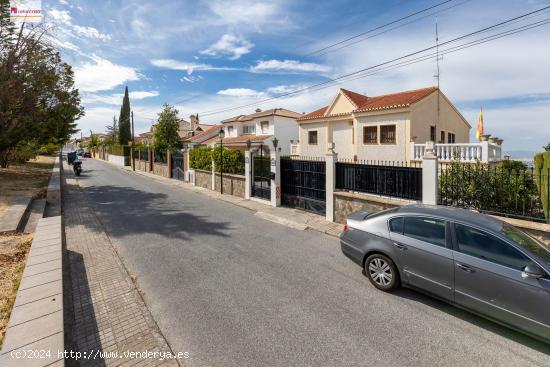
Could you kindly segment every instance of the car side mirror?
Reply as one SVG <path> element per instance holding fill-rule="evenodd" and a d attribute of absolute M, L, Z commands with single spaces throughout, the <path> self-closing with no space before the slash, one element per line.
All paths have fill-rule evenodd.
<path fill-rule="evenodd" d="M 540 267 L 539 266 L 534 264 L 531 264 L 524 267 L 522 273 L 522 277 L 525 278 L 531 277 L 534 278 L 540 278 L 544 276 L 545 274 L 544 270 Z"/>

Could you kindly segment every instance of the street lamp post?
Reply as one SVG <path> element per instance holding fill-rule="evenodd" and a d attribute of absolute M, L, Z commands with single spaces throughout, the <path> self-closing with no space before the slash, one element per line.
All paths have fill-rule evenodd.
<path fill-rule="evenodd" d="M 220 129 L 219 133 L 220 143 L 220 192 L 223 196 L 223 139 L 225 135 L 225 133 L 223 129 Z"/>

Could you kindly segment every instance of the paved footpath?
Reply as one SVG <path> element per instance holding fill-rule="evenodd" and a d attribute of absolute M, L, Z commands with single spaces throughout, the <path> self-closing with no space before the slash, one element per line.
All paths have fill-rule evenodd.
<path fill-rule="evenodd" d="M 66 244 L 66 263 L 70 267 L 66 270 L 70 275 L 70 282 L 65 287 L 66 299 L 66 349 L 85 353 L 89 359 L 66 360 L 67 366 L 138 366 L 179 365 L 175 360 L 160 360 L 152 358 L 131 359 L 122 354 L 128 351 L 135 352 L 171 352 L 135 286 L 120 260 L 110 240 L 76 180 L 72 178 L 66 178 L 64 185 L 64 201 Z M 118 353 L 116 358 L 102 358 L 95 355 L 99 351 L 106 353 Z"/>

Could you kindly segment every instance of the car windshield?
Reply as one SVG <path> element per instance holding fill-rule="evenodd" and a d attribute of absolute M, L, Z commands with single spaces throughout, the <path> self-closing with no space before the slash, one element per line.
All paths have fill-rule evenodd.
<path fill-rule="evenodd" d="M 550 264 L 550 246 L 546 245 L 539 241 L 538 241 L 526 233 L 512 226 L 504 226 L 502 230 L 503 234 L 510 239 L 544 260 L 546 263 Z"/>

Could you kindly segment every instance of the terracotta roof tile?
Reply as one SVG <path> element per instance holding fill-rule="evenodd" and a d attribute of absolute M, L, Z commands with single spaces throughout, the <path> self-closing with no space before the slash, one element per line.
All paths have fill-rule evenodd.
<path fill-rule="evenodd" d="M 226 123 L 240 121 L 249 121 L 259 117 L 262 117 L 274 115 L 293 118 L 298 118 L 302 116 L 302 115 L 296 112 L 292 111 L 282 108 L 274 108 L 276 109 L 271 109 L 263 111 L 257 112 L 247 115 L 240 115 L 229 118 L 221 121 L 222 123 Z"/>
<path fill-rule="evenodd" d="M 360 112 L 407 107 L 416 102 L 426 97 L 438 89 L 435 87 L 428 87 L 425 88 L 384 95 L 370 97 L 343 89 L 340 90 L 358 107 L 352 112 Z M 305 115 L 303 115 L 297 119 L 299 121 L 318 118 L 324 116 L 329 106 L 327 106 Z"/>
<path fill-rule="evenodd" d="M 324 115 L 327 110 L 329 106 L 326 106 L 319 109 L 304 115 L 297 119 L 298 121 L 302 120 L 315 118 L 324 116 Z"/>

